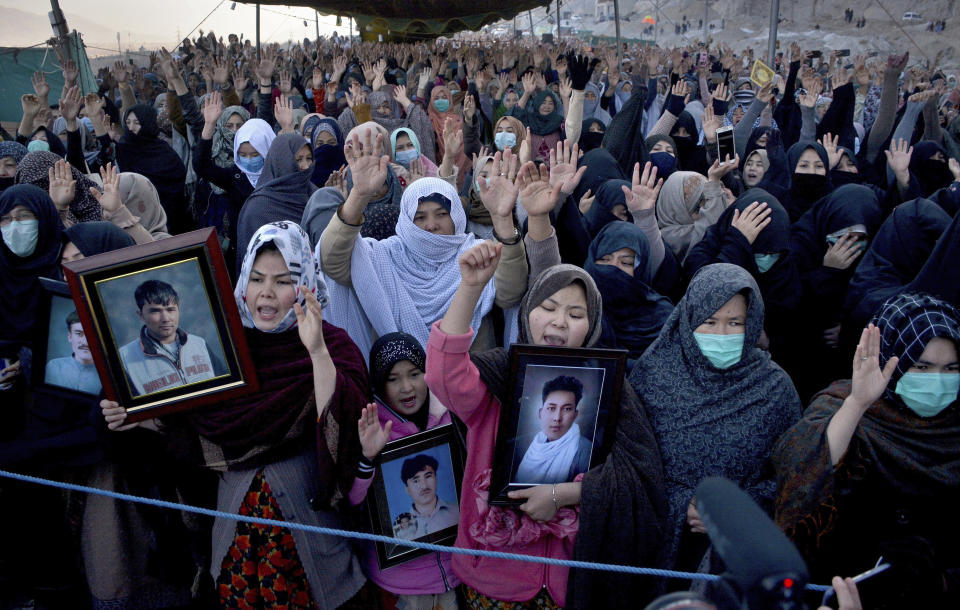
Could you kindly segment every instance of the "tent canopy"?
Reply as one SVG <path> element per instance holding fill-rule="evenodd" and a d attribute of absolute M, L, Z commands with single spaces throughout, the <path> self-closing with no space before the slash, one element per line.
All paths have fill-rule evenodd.
<path fill-rule="evenodd" d="M 357 22 L 362 34 L 370 35 L 383 34 L 386 40 L 388 31 L 391 38 L 426 39 L 449 35 L 462 30 L 477 30 L 486 25 L 502 20 L 509 20 L 521 12 L 550 4 L 549 0 L 424 0 L 391 1 L 387 0 L 367 0 L 361 3 L 354 0 L 313 0 L 294 4 L 312 8 L 324 14 L 350 16 Z M 265 0 L 260 4 L 290 5 L 289 0 Z"/>

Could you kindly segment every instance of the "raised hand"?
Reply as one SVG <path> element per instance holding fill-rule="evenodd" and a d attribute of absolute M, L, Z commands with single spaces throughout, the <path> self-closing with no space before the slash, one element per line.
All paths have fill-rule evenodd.
<path fill-rule="evenodd" d="M 539 168 L 532 162 L 526 162 L 521 168 L 517 177 L 517 185 L 520 190 L 521 203 L 530 216 L 540 216 L 549 214 L 556 206 L 560 199 L 562 184 L 551 185 L 550 172 L 544 163 Z"/>
<path fill-rule="evenodd" d="M 444 145 L 444 157 L 450 156 L 452 158 L 456 157 L 457 152 L 461 150 L 463 143 L 463 135 L 462 130 L 453 117 L 448 116 L 445 120 L 442 134 Z"/>
<path fill-rule="evenodd" d="M 702 126 L 704 134 L 704 138 L 705 142 L 713 143 L 716 142 L 716 134 L 722 123 L 722 118 L 716 115 L 713 108 L 713 104 L 710 103 L 705 106 L 702 121 Z"/>
<path fill-rule="evenodd" d="M 49 188 L 49 194 L 55 205 L 60 212 L 66 212 L 76 196 L 76 181 L 73 177 L 70 166 L 65 160 L 59 160 L 48 170 Z"/>
<path fill-rule="evenodd" d="M 281 128 L 282 132 L 289 133 L 293 132 L 294 124 L 294 110 L 292 102 L 289 97 L 281 94 L 277 99 L 275 105 L 274 114 L 277 121 Z"/>
<path fill-rule="evenodd" d="M 213 74 L 212 72 L 213 81 L 223 87 L 228 85 L 230 76 L 230 65 L 226 60 L 226 59 L 214 57 L 213 62 Z"/>
<path fill-rule="evenodd" d="M 45 75 L 41 70 L 33 73 L 31 79 L 34 91 L 38 98 L 43 99 L 48 97 L 51 88 L 46 79 Z"/>
<path fill-rule="evenodd" d="M 111 73 L 114 79 L 117 81 L 118 85 L 125 85 L 129 84 L 129 77 L 130 73 L 127 64 L 122 61 L 115 61 Z"/>
<path fill-rule="evenodd" d="M 953 176 L 954 181 L 960 181 L 960 164 L 955 158 L 951 157 L 948 161 L 948 167 L 951 172 Z"/>
<path fill-rule="evenodd" d="M 830 246 L 824 255 L 823 266 L 826 267 L 840 270 L 844 270 L 850 267 L 857 258 L 863 253 L 863 249 L 859 243 L 856 234 L 852 233 L 847 233 L 841 237 L 838 241 Z"/>
<path fill-rule="evenodd" d="M 356 133 L 347 141 L 344 152 L 349 166 L 354 185 L 351 194 L 355 193 L 369 202 L 372 198 L 385 184 L 387 177 L 388 156 L 380 156 L 383 148 L 383 136 L 379 133 L 374 140 L 372 136 L 373 129 L 368 129 L 364 131 L 364 137 L 362 141 Z"/>
<path fill-rule="evenodd" d="M 468 94 L 464 99 L 463 106 L 463 115 L 467 122 L 467 123 L 472 124 L 476 113 L 476 104 L 474 96 Z"/>
<path fill-rule="evenodd" d="M 708 180 L 714 182 L 720 182 L 723 177 L 730 172 L 739 167 L 739 155 L 735 155 L 734 159 L 731 160 L 729 154 L 726 154 L 722 164 L 719 159 L 714 161 L 713 165 L 708 169 Z"/>
<path fill-rule="evenodd" d="M 242 67 L 239 67 L 233 71 L 233 84 L 236 91 L 241 92 L 245 91 L 249 85 L 250 79 L 244 75 L 244 71 Z"/>
<path fill-rule="evenodd" d="M 71 86 L 65 90 L 59 102 L 61 114 L 67 123 L 68 128 L 73 127 L 72 131 L 76 130 L 76 120 L 82 105 L 83 99 L 78 86 Z"/>
<path fill-rule="evenodd" d="M 121 199 L 119 187 L 120 177 L 113 163 L 109 163 L 100 169 L 100 173 L 103 183 L 103 193 L 94 187 L 89 188 L 90 193 L 100 204 L 104 212 L 111 214 L 119 210 L 123 203 Z"/>
<path fill-rule="evenodd" d="M 218 91 L 212 91 L 207 97 L 202 106 L 202 112 L 204 119 L 206 125 L 216 125 L 223 111 L 222 100 L 222 94 Z"/>
<path fill-rule="evenodd" d="M 25 94 L 21 96 L 21 103 L 23 114 L 26 116 L 35 116 L 39 113 L 41 106 L 40 100 L 35 94 Z"/>
<path fill-rule="evenodd" d="M 802 107 L 815 108 L 820 95 L 823 89 L 823 84 L 820 78 L 813 78 L 803 94 L 799 95 L 799 102 Z"/>
<path fill-rule="evenodd" d="M 589 210 L 592 206 L 595 199 L 595 195 L 593 194 L 591 189 L 588 189 L 581 197 L 578 203 L 578 208 L 581 214 L 581 215 L 585 215 Z"/>
<path fill-rule="evenodd" d="M 586 166 L 577 169 L 579 157 L 579 149 L 576 143 L 571 146 L 568 139 L 557 143 L 556 150 L 550 150 L 550 187 L 560 185 L 562 195 L 567 196 L 572 194 L 586 170 Z"/>
<path fill-rule="evenodd" d="M 901 55 L 896 55 L 892 54 L 888 56 L 887 65 L 887 70 L 902 72 L 906 66 L 909 60 L 909 51 Z"/>
<path fill-rule="evenodd" d="M 313 358 L 326 352 L 326 347 L 322 329 L 322 308 L 312 291 L 306 286 L 300 286 L 299 291 L 304 295 L 304 308 L 297 302 L 293 307 L 297 319 L 298 333 L 302 343 Z"/>
<path fill-rule="evenodd" d="M 904 184 L 909 183 L 909 167 L 913 151 L 913 147 L 904 139 L 897 139 L 896 141 L 892 141 L 889 150 L 884 151 L 890 168 L 900 182 Z"/>
<path fill-rule="evenodd" d="M 842 152 L 838 150 L 839 135 L 834 137 L 831 133 L 826 133 L 821 141 L 821 144 L 827 152 L 829 164 L 829 169 L 834 169 L 839 163 L 842 157 Z"/>
<path fill-rule="evenodd" d="M 408 170 L 410 178 L 410 184 L 421 178 L 425 177 L 425 168 L 424 170 L 422 159 L 419 157 L 411 161 Z"/>
<path fill-rule="evenodd" d="M 750 244 L 752 245 L 761 231 L 771 222 L 770 216 L 771 212 L 766 203 L 755 201 L 742 211 L 735 208 L 731 226 L 741 232 Z"/>
<path fill-rule="evenodd" d="M 389 440 L 394 421 L 388 420 L 386 426 L 381 426 L 378 416 L 378 406 L 374 403 L 368 403 L 362 411 L 358 424 L 358 431 L 363 455 L 369 461 L 373 461 L 382 450 L 385 445 Z"/>
<path fill-rule="evenodd" d="M 728 101 L 730 98 L 730 93 L 726 84 L 724 83 L 718 84 L 713 93 L 713 98 L 722 101 Z"/>
<path fill-rule="evenodd" d="M 400 107 L 405 111 L 411 103 L 411 101 L 408 96 L 406 85 L 399 85 L 394 88 L 393 97 Z"/>
<path fill-rule="evenodd" d="M 852 385 L 850 397 L 856 405 L 865 411 L 882 396 L 887 387 L 898 362 L 898 357 L 894 356 L 886 364 L 882 371 L 879 365 L 880 343 L 880 330 L 871 323 L 862 333 L 852 364 Z"/>
<path fill-rule="evenodd" d="M 290 92 L 292 88 L 292 81 L 291 76 L 288 70 L 282 69 L 279 74 L 278 85 L 281 95 L 285 96 L 289 96 Z"/>
<path fill-rule="evenodd" d="M 268 46 L 261 51 L 261 59 L 255 66 L 254 73 L 258 79 L 260 86 L 267 87 L 272 84 L 272 77 L 276 66 L 277 54 L 272 46 Z"/>
<path fill-rule="evenodd" d="M 519 187 L 515 184 L 519 166 L 519 159 L 511 153 L 510 148 L 502 152 L 498 152 L 494 155 L 489 186 L 485 180 L 478 180 L 480 198 L 484 206 L 492 216 L 506 218 L 512 216 L 519 192 Z"/>
<path fill-rule="evenodd" d="M 570 78 L 562 77 L 559 82 L 559 91 L 561 99 L 564 103 L 569 103 L 568 101 L 572 93 L 572 86 Z"/>
<path fill-rule="evenodd" d="M 176 63 L 170 52 L 163 47 L 161 47 L 160 56 L 160 65 L 168 84 L 178 80 L 182 80 L 182 76 L 177 68 Z"/>
<path fill-rule="evenodd" d="M 350 90 L 345 92 L 345 94 L 348 104 L 351 109 L 359 105 L 366 104 L 366 95 L 362 88 L 357 82 L 350 86 Z"/>
<path fill-rule="evenodd" d="M 62 73 L 66 87 L 70 87 L 77 84 L 79 76 L 79 70 L 75 61 L 71 59 L 62 62 Z"/>
<path fill-rule="evenodd" d="M 461 274 L 461 286 L 479 288 L 485 286 L 493 276 L 500 261 L 502 250 L 502 244 L 486 241 L 482 241 L 465 252 L 460 257 L 458 262 Z"/>
<path fill-rule="evenodd" d="M 626 206 L 632 213 L 655 208 L 658 196 L 663 183 L 663 178 L 657 179 L 657 169 L 649 160 L 645 165 L 641 175 L 639 162 L 635 163 L 632 179 L 632 185 L 629 189 L 625 186 L 622 187 L 625 197 Z"/>

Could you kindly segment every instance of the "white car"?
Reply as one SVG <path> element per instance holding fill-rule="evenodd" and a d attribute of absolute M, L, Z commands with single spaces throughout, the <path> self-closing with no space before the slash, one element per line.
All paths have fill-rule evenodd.
<path fill-rule="evenodd" d="M 904 12 L 902 19 L 904 21 L 913 21 L 917 22 L 922 21 L 922 17 L 920 13 L 912 12 Z"/>

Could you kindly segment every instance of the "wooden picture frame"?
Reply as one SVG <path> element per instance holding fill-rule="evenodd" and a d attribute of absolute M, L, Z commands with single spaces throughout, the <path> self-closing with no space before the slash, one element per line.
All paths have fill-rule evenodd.
<path fill-rule="evenodd" d="M 64 264 L 64 271 L 107 398 L 126 407 L 130 423 L 203 406 L 256 391 L 259 386 L 215 229 L 207 228 L 158 241 L 117 250 Z"/>
<path fill-rule="evenodd" d="M 515 506 L 523 502 L 507 497 L 508 492 L 538 485 L 572 481 L 579 474 L 603 462 L 613 442 L 618 402 L 624 380 L 627 352 L 623 350 L 572 348 L 516 344 L 510 347 L 510 369 L 508 382 L 512 397 L 510 403 L 502 405 L 492 468 L 489 501 L 490 505 Z"/>
<path fill-rule="evenodd" d="M 371 530 L 375 534 L 453 546 L 457 536 L 462 482 L 465 463 L 465 451 L 453 424 L 446 424 L 387 443 L 378 460 L 373 481 L 367 495 L 367 504 Z M 425 555 L 431 551 L 376 541 L 377 560 L 381 569 L 386 569 Z M 429 476 L 432 468 L 433 492 L 423 491 L 426 503 L 435 502 L 434 509 L 425 520 L 418 511 L 416 499 L 423 475 Z M 411 475 L 404 481 L 404 474 Z"/>

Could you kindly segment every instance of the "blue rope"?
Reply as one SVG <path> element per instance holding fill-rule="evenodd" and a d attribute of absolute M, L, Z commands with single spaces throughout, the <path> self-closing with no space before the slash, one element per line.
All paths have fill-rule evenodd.
<path fill-rule="evenodd" d="M 312 533 L 386 543 L 438 552 L 495 558 L 564 567 L 607 571 L 621 573 L 693 580 L 714 581 L 719 580 L 719 575 L 681 572 L 662 569 L 599 563 L 534 556 L 479 549 L 468 549 L 402 539 L 379 535 L 276 520 L 251 517 L 177 503 L 104 490 L 98 488 L 50 480 L 23 474 L 0 470 L 0 476 L 15 480 L 98 495 L 120 500 L 254 524 L 283 527 Z M 808 584 L 807 589 L 814 591 L 828 591 L 830 586 Z"/>

